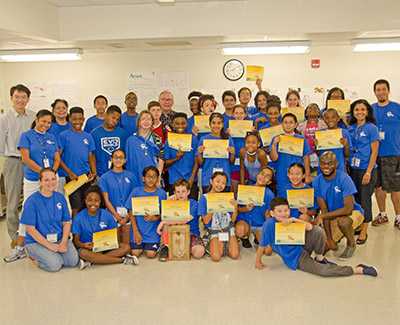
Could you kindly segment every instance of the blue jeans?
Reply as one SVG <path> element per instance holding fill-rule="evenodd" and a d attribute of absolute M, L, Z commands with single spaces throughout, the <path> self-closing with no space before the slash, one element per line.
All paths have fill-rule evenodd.
<path fill-rule="evenodd" d="M 40 268 L 46 271 L 51 272 L 56 272 L 60 270 L 63 266 L 68 267 L 74 267 L 78 264 L 79 260 L 79 256 L 77 251 L 71 241 L 68 241 L 68 245 L 66 253 L 53 252 L 48 249 L 40 244 L 36 243 L 29 244 L 25 246 L 28 253 L 30 257 L 37 261 Z"/>

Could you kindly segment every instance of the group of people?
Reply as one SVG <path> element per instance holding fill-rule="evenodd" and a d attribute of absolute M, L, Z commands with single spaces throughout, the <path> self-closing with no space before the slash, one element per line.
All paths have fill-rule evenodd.
<path fill-rule="evenodd" d="M 400 104 L 389 100 L 390 86 L 388 81 L 381 79 L 372 86 L 378 102 L 371 105 L 364 98 L 352 102 L 349 113 L 342 117 L 335 109 L 310 103 L 305 109 L 301 107 L 300 93 L 291 89 L 286 96 L 286 106 L 292 111 L 284 113 L 280 98 L 263 90 L 261 83 L 251 106 L 252 93 L 248 87 L 241 88 L 237 94 L 229 89 L 222 94 L 223 113 L 216 112 L 217 100 L 213 95 L 192 91 L 187 98 L 192 116 L 173 110 L 174 102 L 173 94 L 167 90 L 160 93 L 158 101 L 151 101 L 145 110 L 137 111 L 138 97 L 133 91 L 125 96 L 126 111 L 115 105 L 109 105 L 106 97 L 100 94 L 93 100 L 96 114 L 85 121 L 85 111 L 80 107 L 69 108 L 66 99 L 55 99 L 51 110 L 43 109 L 35 113 L 27 108 L 31 92 L 26 86 L 19 84 L 10 89 L 12 108 L 0 117 L 0 154 L 6 158 L 3 170 L 7 200 L 7 227 L 13 251 L 3 261 L 13 262 L 28 256 L 45 271 L 58 271 L 64 266 L 85 268 L 93 264 L 122 263 L 137 266 L 141 255 L 166 261 L 168 257 L 168 228 L 173 222 L 161 221 L 160 215 L 138 215 L 133 213 L 132 198 L 157 196 L 160 207 L 163 200 L 189 201 L 191 218 L 186 222 L 190 229 L 190 249 L 192 257 L 198 259 L 207 254 L 215 263 L 225 256 L 238 260 L 241 248 L 257 247 L 255 267 L 264 268 L 262 257 L 276 252 L 288 267 L 324 276 L 346 276 L 356 274 L 377 275 L 376 268 L 362 264 L 355 267 L 337 265 L 324 256 L 328 250 L 338 250 L 338 242 L 345 237 L 346 245 L 340 257 L 346 259 L 352 257 L 358 245 L 365 245 L 368 239 L 368 225 L 379 226 L 389 222 L 386 210 L 386 194 L 390 193 L 395 212 L 394 225 L 400 231 Z M 236 199 L 232 199 L 233 212 L 210 212 L 207 206 L 207 193 L 233 192 L 236 198 L 239 185 L 251 185 L 265 188 L 263 205 L 240 205 Z M 305 245 L 277 245 L 275 239 L 275 225 L 278 221 L 284 224 L 305 223 Z M 102 252 L 93 251 L 93 234 L 108 229 L 118 229 L 119 248 Z M 314 207 L 289 208 L 288 190 L 314 188 Z M 341 147 L 321 150 L 315 135 L 318 130 L 340 130 Z M 214 158 L 205 155 L 206 142 L 227 139 L 226 157 Z M 302 143 L 302 155 L 279 150 L 283 136 L 295 137 Z M 172 146 L 168 140 L 171 133 L 191 135 L 191 149 L 183 151 Z M 252 129 L 243 137 L 236 136 L 230 126 L 230 120 L 247 120 L 252 122 Z M 68 196 L 64 196 L 64 185 L 84 174 L 88 177 L 86 183 Z M 278 126 L 282 129 L 267 144 L 260 136 L 261 130 Z M 343 91 L 336 87 L 327 92 L 327 100 L 345 100 Z M 208 116 L 209 128 L 206 132 L 198 126 L 195 116 Z M 373 220 L 371 196 L 375 193 L 380 213 Z M 296 109 L 304 115 L 304 121 L 299 121 Z M 19 204 L 23 192 L 23 207 L 20 213 Z"/>

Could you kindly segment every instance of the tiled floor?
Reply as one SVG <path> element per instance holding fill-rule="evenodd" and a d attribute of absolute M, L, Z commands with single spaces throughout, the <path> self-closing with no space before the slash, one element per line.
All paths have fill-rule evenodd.
<path fill-rule="evenodd" d="M 325 279 L 298 271 L 294 272 L 286 268 L 276 255 L 263 260 L 269 267 L 261 272 L 254 269 L 255 249 L 243 250 L 239 261 L 226 259 L 219 263 L 213 263 L 207 258 L 200 261 L 160 263 L 156 260 L 141 259 L 141 263 L 138 267 L 121 265 L 107 266 L 96 266 L 86 270 L 68 269 L 55 274 L 50 274 L 35 268 L 28 259 L 11 264 L 0 263 L 0 325 L 21 324 L 86 324 L 298 324 L 343 324 L 400 324 L 400 231 L 394 229 L 392 223 L 378 228 L 372 228 L 366 245 L 359 248 L 349 262 L 353 265 L 362 262 L 376 265 L 381 273 L 378 278 L 358 276 L 338 279 Z M 0 221 L 0 255 L 4 256 L 8 251 L 8 240 L 5 221 Z"/>

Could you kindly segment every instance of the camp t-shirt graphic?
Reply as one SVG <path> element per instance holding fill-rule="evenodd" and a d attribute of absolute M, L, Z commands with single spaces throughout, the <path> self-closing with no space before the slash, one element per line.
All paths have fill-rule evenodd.
<path fill-rule="evenodd" d="M 101 149 L 106 152 L 111 156 L 113 152 L 121 148 L 120 138 L 118 137 L 104 137 L 102 138 L 101 139 Z"/>

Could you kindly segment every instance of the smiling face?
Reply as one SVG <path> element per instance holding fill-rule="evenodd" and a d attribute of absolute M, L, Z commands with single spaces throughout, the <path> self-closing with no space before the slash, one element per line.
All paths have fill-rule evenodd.
<path fill-rule="evenodd" d="M 175 187 L 175 196 L 177 200 L 188 200 L 189 194 L 190 196 L 190 191 L 188 190 L 186 186 L 182 185 Z"/>
<path fill-rule="evenodd" d="M 210 100 L 205 100 L 202 105 L 201 109 L 205 115 L 211 115 L 215 110 L 216 109 L 214 101 Z"/>
<path fill-rule="evenodd" d="M 233 116 L 235 120 L 244 120 L 246 117 L 246 112 L 244 108 L 242 107 L 237 107 L 234 109 Z"/>
<path fill-rule="evenodd" d="M 374 91 L 376 97 L 378 101 L 379 102 L 383 103 L 389 100 L 389 94 L 390 92 L 386 84 L 384 83 L 380 83 L 376 85 Z"/>
<path fill-rule="evenodd" d="M 158 177 L 159 177 L 156 171 L 152 170 L 148 170 L 144 177 L 143 176 L 143 181 L 145 185 L 149 188 L 155 188 L 158 182 Z"/>
<path fill-rule="evenodd" d="M 363 103 L 359 103 L 355 105 L 353 112 L 353 114 L 357 122 L 364 122 L 366 119 L 368 115 L 368 108 Z"/>
<path fill-rule="evenodd" d="M 39 118 L 36 118 L 36 124 L 35 129 L 40 132 L 43 133 L 48 131 L 48 130 L 51 126 L 52 120 L 52 116 L 50 115 L 46 115 Z"/>
<path fill-rule="evenodd" d="M 293 117 L 294 116 L 288 116 L 286 115 L 283 119 L 282 123 L 282 127 L 285 133 L 286 133 L 290 134 L 294 132 L 297 126 L 297 123 Z"/>
<path fill-rule="evenodd" d="M 161 93 L 159 97 L 159 101 L 161 106 L 162 112 L 167 113 L 171 111 L 174 104 L 174 99 L 172 93 L 167 91 L 165 91 Z"/>
<path fill-rule="evenodd" d="M 218 116 L 216 116 L 210 121 L 210 125 L 211 133 L 214 135 L 220 135 L 222 128 L 223 130 L 224 123 L 223 119 Z"/>
<path fill-rule="evenodd" d="M 223 103 L 222 103 L 225 109 L 225 110 L 230 111 L 232 110 L 236 103 L 236 101 L 234 97 L 228 95 L 224 97 Z"/>
<path fill-rule="evenodd" d="M 325 112 L 323 116 L 324 120 L 327 125 L 329 129 L 333 129 L 337 128 L 340 118 L 336 110 L 329 110 Z"/>
<path fill-rule="evenodd" d="M 296 94 L 292 93 L 288 96 L 287 103 L 288 107 L 296 107 L 300 106 L 300 100 L 297 96 Z"/>
<path fill-rule="evenodd" d="M 118 169 L 122 169 L 126 161 L 124 152 L 121 150 L 117 150 L 113 152 L 112 157 L 112 163 L 113 167 Z"/>
<path fill-rule="evenodd" d="M 302 169 L 301 168 L 297 166 L 292 166 L 288 171 L 288 177 L 292 185 L 296 186 L 302 184 L 305 176 Z"/>
<path fill-rule="evenodd" d="M 137 95 L 135 93 L 131 92 L 127 94 L 125 98 L 125 102 L 127 109 L 132 109 L 132 110 L 136 109 L 137 104 L 138 100 L 137 99 Z"/>
<path fill-rule="evenodd" d="M 319 108 L 315 105 L 310 105 L 307 109 L 307 119 L 309 120 L 313 120 L 315 121 L 319 119 L 320 113 Z"/>
<path fill-rule="evenodd" d="M 259 172 L 256 178 L 256 182 L 258 186 L 266 186 L 272 183 L 273 173 L 269 168 L 265 168 Z"/>
<path fill-rule="evenodd" d="M 15 110 L 20 111 L 26 110 L 25 109 L 29 101 L 29 99 L 28 94 L 22 91 L 20 91 L 16 90 L 11 97 L 11 101 L 13 106 Z"/>
<path fill-rule="evenodd" d="M 279 123 L 279 120 L 280 112 L 279 108 L 275 106 L 272 106 L 268 108 L 267 112 L 268 118 L 271 124 L 274 125 Z"/>
<path fill-rule="evenodd" d="M 172 126 L 173 130 L 177 133 L 183 134 L 184 133 L 185 133 L 187 126 L 187 120 L 183 117 L 177 117 L 173 119 Z"/>
<path fill-rule="evenodd" d="M 257 98 L 257 106 L 259 110 L 259 111 L 264 112 L 266 112 L 267 100 L 266 96 L 262 95 L 259 95 Z"/>
<path fill-rule="evenodd" d="M 86 196 L 85 201 L 85 203 L 88 211 L 90 215 L 95 215 L 100 207 L 101 203 L 101 199 L 98 192 L 91 192 Z"/>
<path fill-rule="evenodd" d="M 320 158 L 320 168 L 322 173 L 325 177 L 329 177 L 333 175 L 336 171 L 337 166 L 337 162 L 336 158 L 328 153 L 327 155 L 323 154 Z"/>
<path fill-rule="evenodd" d="M 251 99 L 251 92 L 247 89 L 245 89 L 241 91 L 239 97 L 239 102 L 246 107 L 248 107 L 247 106 Z"/>
<path fill-rule="evenodd" d="M 71 113 L 69 120 L 74 130 L 78 131 L 82 130 L 83 125 L 85 120 L 84 117 L 85 116 L 81 113 L 73 113 L 72 115 Z"/>
<path fill-rule="evenodd" d="M 153 119 L 151 114 L 149 113 L 146 113 L 142 114 L 138 123 L 139 128 L 143 130 L 151 130 L 153 126 Z"/>
<path fill-rule="evenodd" d="M 336 90 L 332 92 L 329 99 L 332 100 L 342 100 L 344 99 L 341 91 L 337 90 Z"/>
<path fill-rule="evenodd" d="M 196 115 L 200 113 L 199 103 L 199 99 L 195 98 L 191 98 L 189 102 L 191 113 L 192 111 L 193 115 Z"/>
<path fill-rule="evenodd" d="M 105 115 L 105 123 L 108 128 L 112 129 L 116 127 L 119 121 L 120 117 L 120 113 L 116 112 L 110 112 Z"/>
<path fill-rule="evenodd" d="M 220 175 L 216 175 L 211 181 L 212 188 L 213 192 L 223 192 L 226 186 L 227 181 L 226 176 Z"/>
<path fill-rule="evenodd" d="M 40 181 L 40 186 L 41 190 L 45 192 L 50 193 L 55 191 L 58 185 L 57 177 L 55 173 L 52 171 L 49 170 L 42 173 Z"/>
<path fill-rule="evenodd" d="M 68 112 L 68 108 L 63 101 L 57 101 L 53 109 L 53 113 L 56 118 L 59 119 L 65 119 L 67 116 Z"/>
<path fill-rule="evenodd" d="M 101 97 L 97 98 L 94 104 L 94 108 L 96 109 L 97 114 L 102 115 L 105 113 L 107 107 L 107 103 L 105 99 Z"/>
<path fill-rule="evenodd" d="M 149 110 L 155 121 L 160 121 L 161 115 L 162 115 L 162 111 L 160 106 L 152 106 Z"/>
<path fill-rule="evenodd" d="M 260 144 L 257 136 L 253 135 L 250 135 L 246 137 L 245 142 L 245 146 L 246 150 L 250 153 L 252 153 L 256 152 L 259 147 Z"/>
<path fill-rule="evenodd" d="M 289 218 L 290 216 L 290 210 L 288 205 L 278 205 L 272 210 L 271 211 L 271 215 L 276 218 Z"/>

